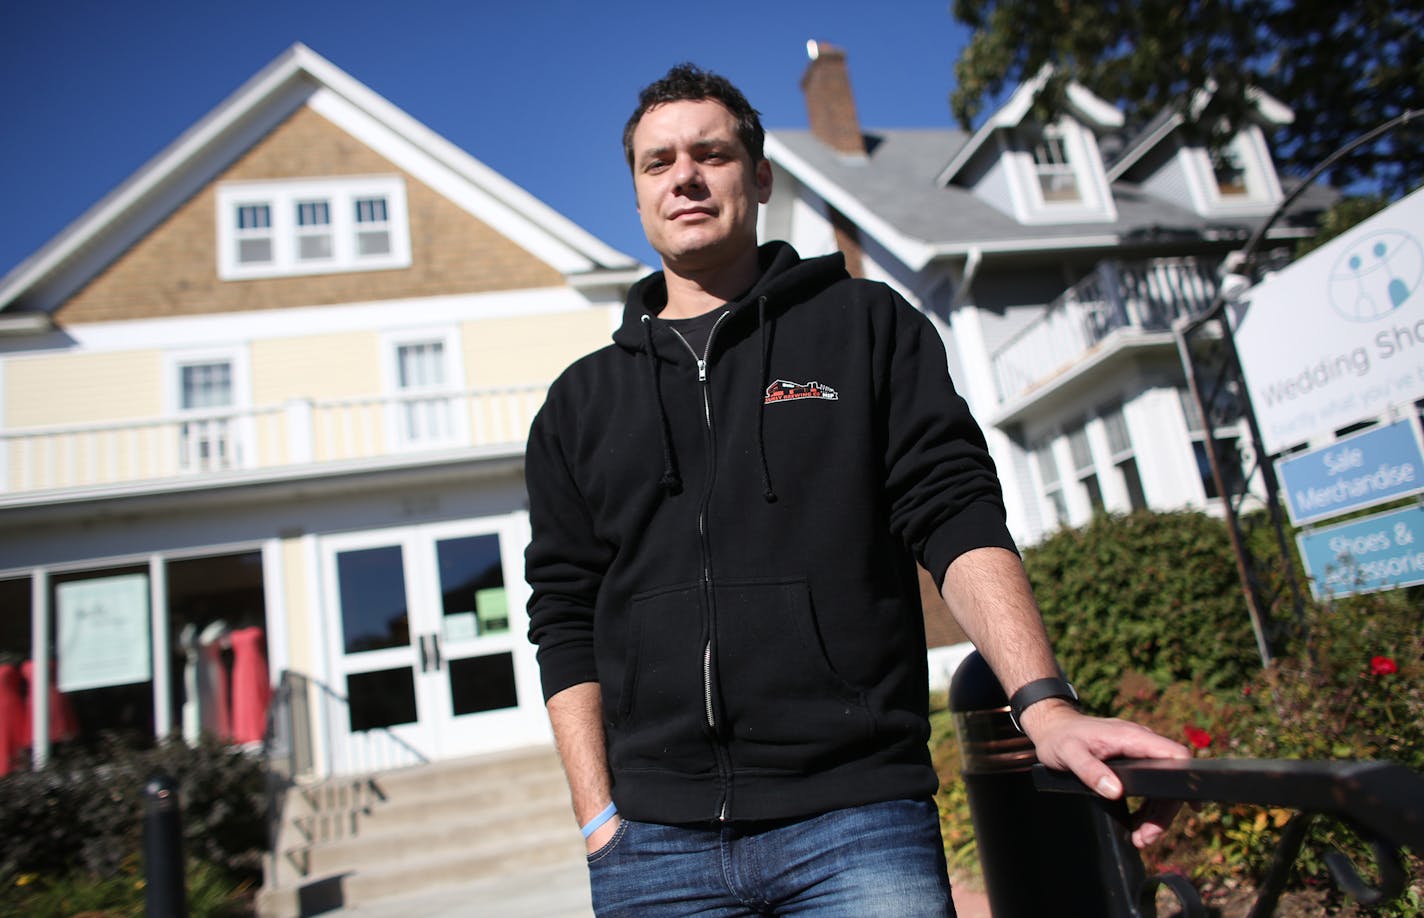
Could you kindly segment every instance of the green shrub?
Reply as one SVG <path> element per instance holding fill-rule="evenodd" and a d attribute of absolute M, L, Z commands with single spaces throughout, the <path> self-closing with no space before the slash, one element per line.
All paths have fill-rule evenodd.
<path fill-rule="evenodd" d="M 24 893 L 24 887 L 78 889 L 101 885 L 132 870 L 142 850 L 144 787 L 151 775 L 163 771 L 178 782 L 184 834 L 184 853 L 189 863 L 209 864 L 227 878 L 230 886 L 254 882 L 260 877 L 261 855 L 267 844 L 263 799 L 264 780 L 261 760 L 214 743 L 191 748 L 178 740 L 143 750 L 112 739 L 94 749 L 60 750 L 42 771 L 14 773 L 0 779 L 0 838 L 7 840 L 0 852 L 0 911 L 7 910 L 7 897 Z"/>
<path fill-rule="evenodd" d="M 1063 530 L 1024 553 L 1024 561 L 1058 659 L 1081 694 L 1087 710 L 1108 714 L 1127 674 L 1142 674 L 1159 690 L 1178 682 L 1200 681 L 1205 689 L 1240 685 L 1260 663 L 1224 523 L 1196 512 L 1153 513 L 1143 511 L 1123 516 L 1101 516 L 1082 529 Z"/>

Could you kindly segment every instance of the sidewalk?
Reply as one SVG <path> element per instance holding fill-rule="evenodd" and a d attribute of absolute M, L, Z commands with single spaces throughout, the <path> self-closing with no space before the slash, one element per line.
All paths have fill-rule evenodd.
<path fill-rule="evenodd" d="M 415 895 L 398 897 L 370 904 L 340 909 L 323 914 L 353 918 L 537 918 L 594 918 L 589 902 L 586 868 L 582 863 L 522 874 L 516 878 L 491 880 L 446 887 Z M 960 883 L 953 889 L 958 918 L 991 918 L 987 896 Z"/>

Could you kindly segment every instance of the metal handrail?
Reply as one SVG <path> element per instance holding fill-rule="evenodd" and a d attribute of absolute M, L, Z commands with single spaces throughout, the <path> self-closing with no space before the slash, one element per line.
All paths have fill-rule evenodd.
<path fill-rule="evenodd" d="M 1122 782 L 1125 795 L 1194 802 L 1232 803 L 1279 807 L 1298 811 L 1283 831 L 1270 867 L 1257 885 L 1257 899 L 1248 915 L 1257 918 L 1273 914 L 1312 823 L 1326 816 L 1351 827 L 1368 846 L 1376 862 L 1379 881 L 1373 885 L 1363 879 L 1348 858 L 1337 850 L 1326 854 L 1325 863 L 1341 890 L 1364 906 L 1387 902 L 1404 893 L 1409 879 L 1399 854 L 1401 847 L 1424 853 L 1424 776 L 1398 763 L 1383 761 L 1320 761 L 1245 759 L 1204 760 L 1116 760 L 1108 763 Z M 1155 916 L 1155 893 L 1159 887 L 1172 891 L 1186 916 L 1208 915 L 1199 893 L 1183 876 L 1146 875 L 1140 857 L 1131 844 L 1125 804 L 1105 801 L 1070 774 L 1033 765 L 1033 783 L 1040 792 L 1078 794 L 1092 800 L 1101 858 L 1100 877 L 1108 887 L 1109 898 L 1128 916 Z"/>

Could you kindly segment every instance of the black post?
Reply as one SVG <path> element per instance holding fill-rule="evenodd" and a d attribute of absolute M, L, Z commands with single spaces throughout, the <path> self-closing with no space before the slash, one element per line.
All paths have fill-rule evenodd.
<path fill-rule="evenodd" d="M 176 781 L 159 771 L 150 777 L 144 788 L 144 854 L 146 878 L 145 894 L 146 914 L 149 918 L 187 918 L 185 878 L 185 863 L 183 854 L 181 808 Z"/>
<path fill-rule="evenodd" d="M 1094 800 L 1036 791 L 1031 769 L 1037 762 L 1032 743 L 1012 725 L 1005 692 L 982 657 L 975 651 L 957 668 L 950 687 L 950 702 L 962 755 L 962 774 L 966 785 L 978 851 L 991 908 L 995 918 L 1037 918 L 1044 915 L 1091 915 L 1106 918 L 1134 914 L 1103 882 L 1103 862 L 1094 822 Z"/>

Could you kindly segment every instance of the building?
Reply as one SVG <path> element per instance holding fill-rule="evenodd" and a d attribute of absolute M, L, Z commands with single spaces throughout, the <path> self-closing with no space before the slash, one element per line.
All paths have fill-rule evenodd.
<path fill-rule="evenodd" d="M 950 130 L 862 130 L 842 49 L 815 42 L 803 82 L 810 129 L 769 131 L 766 150 L 774 166 L 775 192 L 761 219 L 764 236 L 789 239 L 805 256 L 842 250 L 852 273 L 888 282 L 934 321 L 944 338 L 952 375 L 984 427 L 1003 480 L 1010 525 L 1021 544 L 1032 544 L 1061 526 L 1080 526 L 1096 512 L 1149 507 L 1219 509 L 1206 458 L 1204 431 L 1191 402 L 1171 328 L 1174 319 L 1205 307 L 1216 292 L 1221 263 L 1275 211 L 1285 196 L 1264 137 L 1292 117 L 1288 108 L 1260 93 L 1253 116 L 1223 148 L 1214 152 L 1188 130 L 1180 113 L 1166 112 L 1138 131 L 1128 131 L 1120 111 L 1079 85 L 1069 84 L 1064 114 L 1048 125 L 1036 120 L 1034 104 L 1050 73 L 1022 85 L 972 133 Z M 1330 195 L 1310 189 L 1267 236 L 1267 243 L 1286 244 L 1307 233 Z M 1244 431 L 1235 426 L 1213 430 L 1216 438 L 1245 445 Z M 1192 104 L 1211 106 L 1211 92 L 1201 92 Z"/>
<path fill-rule="evenodd" d="M 643 270 L 303 46 L 294 45 L 0 283 L 0 668 L 9 667 L 5 703 L 21 702 L 31 716 L 32 755 L 42 759 L 54 742 L 118 728 L 144 736 L 213 734 L 240 744 L 261 740 L 271 704 L 280 704 L 299 769 L 314 776 L 360 772 L 548 741 L 549 733 L 525 622 L 522 551 L 528 537 L 521 463 L 527 428 L 549 382 L 571 359 L 606 343 L 625 289 Z"/>

